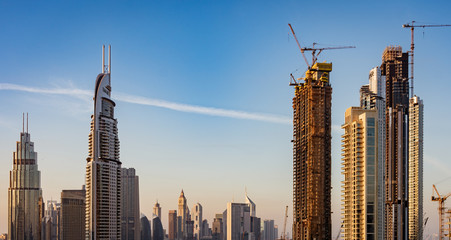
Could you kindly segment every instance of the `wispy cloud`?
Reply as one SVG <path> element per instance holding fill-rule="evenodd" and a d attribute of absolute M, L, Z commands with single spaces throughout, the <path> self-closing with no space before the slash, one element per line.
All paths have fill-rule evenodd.
<path fill-rule="evenodd" d="M 144 105 L 163 108 L 181 112 L 194 113 L 213 116 L 225 117 L 239 119 L 262 121 L 283 124 L 291 124 L 291 120 L 289 117 L 277 115 L 250 112 L 226 109 L 212 107 L 208 107 L 172 102 L 164 100 L 150 98 L 120 93 L 116 92 L 113 96 L 114 100 L 135 104 Z M 88 99 L 93 95 L 92 91 L 74 88 L 39 88 L 7 83 L 0 83 L 0 90 L 10 90 L 42 94 L 65 95 L 83 99 Z"/>

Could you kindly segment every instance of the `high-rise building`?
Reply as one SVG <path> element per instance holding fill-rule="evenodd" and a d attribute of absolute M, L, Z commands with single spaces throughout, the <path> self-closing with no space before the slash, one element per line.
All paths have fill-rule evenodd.
<path fill-rule="evenodd" d="M 409 235 L 408 240 L 418 240 L 423 239 L 422 232 L 423 234 L 423 155 L 423 101 L 417 96 L 410 99 L 409 106 L 409 180 L 408 184 L 409 192 Z"/>
<path fill-rule="evenodd" d="M 227 205 L 226 230 L 226 240 L 247 240 L 249 235 L 251 226 L 250 225 L 250 208 L 248 204 L 244 203 L 233 203 L 229 202 Z"/>
<path fill-rule="evenodd" d="M 200 235 L 201 237 L 200 239 L 206 238 L 211 239 L 211 227 L 210 229 L 208 221 L 209 220 L 205 219 L 202 222 L 202 231 Z"/>
<path fill-rule="evenodd" d="M 92 116 L 91 129 L 89 136 L 89 155 L 87 159 L 86 174 L 86 239 L 92 240 L 103 239 L 119 240 L 121 236 L 121 162 L 119 158 L 119 141 L 118 136 L 117 121 L 114 117 L 114 111 L 115 103 L 111 99 L 111 49 L 109 46 L 109 58 L 108 65 L 105 64 L 105 55 L 103 55 L 102 73 L 98 75 L 95 83 L 94 100 L 94 112 Z M 103 54 L 105 49 L 103 45 Z"/>
<path fill-rule="evenodd" d="M 364 109 L 375 109 L 377 112 L 377 175 L 377 221 L 376 228 L 378 239 L 384 239 L 385 201 L 385 156 L 386 158 L 385 149 L 386 134 L 385 127 L 386 127 L 385 120 L 385 110 L 386 104 L 385 99 L 386 89 L 385 76 L 381 76 L 381 71 L 379 67 L 371 68 L 369 75 L 369 84 L 361 87 L 360 92 L 360 106 Z"/>
<path fill-rule="evenodd" d="M 252 217 L 256 217 L 256 204 L 248 197 L 247 192 L 246 190 L 245 197 L 245 203 L 249 205 L 251 213 L 250 213 Z"/>
<path fill-rule="evenodd" d="M 182 190 L 178 200 L 178 209 L 177 216 L 180 217 L 180 224 L 178 224 L 178 230 L 181 231 L 177 233 L 178 239 L 183 238 L 184 235 L 185 237 L 186 231 L 186 221 L 188 221 L 189 211 L 187 204 L 187 200 L 184 194 L 183 188 Z"/>
<path fill-rule="evenodd" d="M 264 220 L 263 223 L 262 240 L 275 240 L 277 237 L 276 232 L 275 234 L 275 229 L 274 220 Z"/>
<path fill-rule="evenodd" d="M 63 190 L 61 193 L 61 240 L 77 240 L 85 238 L 85 193 L 86 191 L 84 185 L 81 190 Z"/>
<path fill-rule="evenodd" d="M 169 240 L 176 240 L 177 238 L 177 211 L 175 210 L 169 210 L 168 219 L 168 236 Z"/>
<path fill-rule="evenodd" d="M 222 240 L 224 239 L 223 228 L 223 214 L 216 214 L 214 220 L 212 224 L 212 240 Z"/>
<path fill-rule="evenodd" d="M 134 168 L 121 168 L 121 229 L 121 240 L 140 240 L 140 218 L 139 195 L 139 178 L 136 174 Z"/>
<path fill-rule="evenodd" d="M 41 240 L 58 240 L 61 238 L 60 235 L 60 226 L 61 218 L 60 220 L 61 208 L 61 204 L 54 200 L 48 200 L 47 203 L 46 208 L 44 212 L 44 217 L 42 221 Z"/>
<path fill-rule="evenodd" d="M 364 109 L 360 107 L 351 107 L 346 110 L 345 117 L 345 122 L 342 126 L 345 132 L 342 139 L 342 173 L 344 177 L 342 188 L 342 227 L 343 239 L 347 240 L 356 239 L 361 239 L 362 236 L 366 236 L 366 239 L 378 239 L 377 230 L 377 209 L 378 205 L 377 192 L 378 175 L 377 150 L 378 145 L 377 132 L 377 113 L 376 109 Z"/>
<path fill-rule="evenodd" d="M 406 239 L 408 231 L 408 191 L 407 187 L 408 171 L 408 118 L 409 96 L 408 52 L 402 52 L 402 48 L 398 46 L 389 46 L 383 51 L 381 70 L 381 75 L 385 76 L 386 84 L 386 142 L 385 187 L 385 193 L 386 197 L 385 202 L 385 239 Z"/>
<path fill-rule="evenodd" d="M 198 204 L 195 204 L 191 211 L 192 219 L 194 222 L 193 235 L 194 239 L 199 240 L 202 236 L 202 220 L 203 222 L 202 213 L 203 213 L 202 206 L 200 203 L 196 203 Z"/>
<path fill-rule="evenodd" d="M 141 240 L 151 240 L 151 226 L 149 221 L 147 217 L 143 215 L 141 218 L 140 224 L 141 226 Z"/>
<path fill-rule="evenodd" d="M 293 240 L 316 239 L 331 239 L 331 108 L 332 88 L 329 81 L 329 74 L 332 70 L 332 63 L 315 63 L 305 74 L 305 82 L 295 86 L 295 96 L 293 100 L 293 199 Z"/>
<path fill-rule="evenodd" d="M 13 168 L 10 172 L 10 182 L 8 190 L 8 239 L 40 239 L 41 235 L 41 220 L 43 216 L 43 209 L 42 190 L 40 184 L 40 172 L 37 163 L 37 154 L 34 150 L 34 144 L 31 140 L 27 127 L 25 132 L 25 126 L 20 134 L 20 139 L 16 144 L 16 150 L 13 154 Z M 28 115 L 27 117 L 27 124 L 28 126 Z"/>
<path fill-rule="evenodd" d="M 157 202 L 159 201 L 157 201 L 154 206 L 153 209 L 153 214 L 161 219 L 161 208 L 159 203 Z"/>
<path fill-rule="evenodd" d="M 160 219 L 158 216 L 154 216 L 152 223 L 153 227 L 152 225 L 153 230 L 152 237 L 153 240 L 164 240 L 164 232 L 161 220 Z"/>

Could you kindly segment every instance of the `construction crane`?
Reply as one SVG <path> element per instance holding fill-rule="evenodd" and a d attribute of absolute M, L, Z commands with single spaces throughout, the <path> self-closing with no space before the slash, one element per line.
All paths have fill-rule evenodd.
<path fill-rule="evenodd" d="M 434 192 L 431 199 L 433 201 L 438 201 L 439 203 L 438 211 L 439 213 L 439 238 L 440 240 L 443 239 L 444 235 L 444 230 L 443 226 L 444 222 L 444 214 L 445 216 L 444 207 L 444 202 L 445 202 L 447 198 L 451 196 L 451 193 L 450 193 L 445 196 L 441 196 L 438 191 L 434 184 L 433 183 L 433 188 L 435 191 L 437 195 L 437 197 L 434 196 Z"/>
<path fill-rule="evenodd" d="M 288 206 L 286 206 L 286 209 L 284 219 L 284 224 L 282 236 L 284 240 L 288 239 L 287 238 L 286 229 L 287 220 L 288 216 Z"/>
<path fill-rule="evenodd" d="M 410 59 L 411 57 L 410 66 L 410 78 L 411 82 L 410 87 L 410 97 L 413 97 L 414 91 L 414 44 L 414 29 L 420 27 L 418 28 L 435 27 L 451 27 L 451 24 L 443 24 L 423 25 L 415 25 L 415 21 L 410 22 L 412 23 L 404 24 L 401 26 L 404 28 L 410 28 L 411 30 L 411 44 Z"/>
<path fill-rule="evenodd" d="M 341 230 L 343 226 L 343 221 L 341 225 L 341 226 L 335 239 L 336 240 L 338 240 L 339 239 L 341 234 Z"/>
<path fill-rule="evenodd" d="M 297 44 L 299 49 L 300 49 L 302 56 L 309 70 L 311 69 L 313 65 L 317 62 L 317 59 L 320 53 L 325 50 L 343 49 L 352 48 L 357 48 L 354 46 L 340 46 L 334 47 L 314 48 L 317 43 L 313 43 L 313 47 L 312 48 L 302 47 L 301 46 L 299 41 L 290 23 L 288 23 L 288 27 L 289 26 Z M 304 53 L 306 51 L 311 51 L 312 53 L 312 62 L 310 65 Z M 296 80 L 291 73 L 291 78 L 290 85 L 298 85 L 297 81 Z M 298 79 L 299 80 L 303 78 Z"/>

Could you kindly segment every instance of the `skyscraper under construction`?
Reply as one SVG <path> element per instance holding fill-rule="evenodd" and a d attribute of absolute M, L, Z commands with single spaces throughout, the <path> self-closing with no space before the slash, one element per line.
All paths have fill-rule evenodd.
<path fill-rule="evenodd" d="M 293 239 L 297 240 L 312 239 L 331 239 L 331 102 L 332 88 L 329 81 L 329 73 L 332 69 L 332 63 L 315 63 L 305 74 L 304 83 L 296 84 L 295 89 L 295 96 L 293 100 L 293 204 L 294 211 L 293 214 Z"/>
<path fill-rule="evenodd" d="M 386 127 L 386 152 L 385 175 L 385 193 L 386 197 L 385 202 L 385 239 L 407 239 L 408 225 L 408 193 L 407 189 L 408 167 L 408 133 L 409 129 L 408 122 L 409 96 L 408 61 L 408 52 L 403 53 L 401 47 L 397 47 L 389 46 L 384 50 L 382 58 L 381 73 L 386 79 L 386 109 L 385 113 Z"/>

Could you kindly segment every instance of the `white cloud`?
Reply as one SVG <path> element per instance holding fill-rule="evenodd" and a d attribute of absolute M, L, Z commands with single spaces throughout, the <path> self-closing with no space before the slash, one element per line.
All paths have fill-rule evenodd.
<path fill-rule="evenodd" d="M 291 124 L 291 119 L 285 116 L 257 113 L 242 111 L 194 105 L 173 102 L 157 99 L 155 99 L 119 93 L 116 92 L 113 97 L 115 100 L 135 104 L 164 108 L 176 111 L 201 114 L 205 115 L 251 120 L 261 121 L 284 124 Z M 86 100 L 92 97 L 92 91 L 74 88 L 42 88 L 30 87 L 14 84 L 4 83 L 0 83 L 0 90 L 10 90 L 34 93 L 45 94 L 66 95 Z"/>

